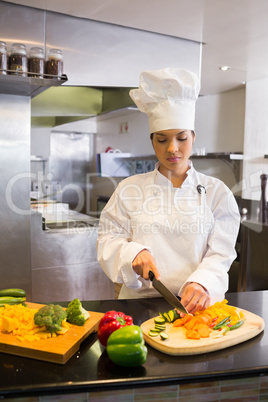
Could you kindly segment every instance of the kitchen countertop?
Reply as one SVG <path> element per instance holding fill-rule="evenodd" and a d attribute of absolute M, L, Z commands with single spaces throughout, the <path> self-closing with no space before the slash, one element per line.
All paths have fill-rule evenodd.
<path fill-rule="evenodd" d="M 100 344 L 96 333 L 91 335 L 82 343 L 79 351 L 64 365 L 51 363 L 0 353 L 0 398 L 22 397 L 27 396 L 61 394 L 79 392 L 100 391 L 153 386 L 179 384 L 244 377 L 255 377 L 268 374 L 268 333 L 265 329 L 261 334 L 250 340 L 235 346 L 215 352 L 192 356 L 172 356 L 164 354 L 148 346 L 148 355 L 146 363 L 142 366 L 134 368 L 124 368 L 116 366 L 110 361 L 104 348 Z M 140 325 L 145 321 L 157 315 L 161 311 L 166 311 L 170 309 L 169 304 L 162 298 L 150 299 L 113 300 L 97 301 L 84 301 L 83 305 L 87 310 L 103 312 L 111 310 L 122 311 L 126 314 L 132 315 L 136 325 Z M 232 293 L 225 295 L 229 303 L 263 317 L 266 323 L 268 319 L 268 291 Z M 67 302 L 60 305 L 66 306 Z"/>

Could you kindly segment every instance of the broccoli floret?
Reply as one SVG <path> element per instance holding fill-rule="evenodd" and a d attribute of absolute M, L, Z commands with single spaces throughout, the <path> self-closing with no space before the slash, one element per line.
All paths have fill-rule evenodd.
<path fill-rule="evenodd" d="M 45 325 L 48 331 L 52 333 L 61 330 L 61 325 L 62 321 L 66 319 L 67 315 L 63 308 L 59 305 L 56 305 L 50 304 L 41 308 L 35 313 L 34 318 L 34 323 L 39 326 L 41 326 Z"/>
<path fill-rule="evenodd" d="M 66 311 L 67 315 L 67 321 L 70 323 L 80 326 L 84 325 L 86 321 L 90 316 L 88 312 L 82 307 L 82 304 L 80 300 L 76 298 L 72 301 L 69 304 Z"/>

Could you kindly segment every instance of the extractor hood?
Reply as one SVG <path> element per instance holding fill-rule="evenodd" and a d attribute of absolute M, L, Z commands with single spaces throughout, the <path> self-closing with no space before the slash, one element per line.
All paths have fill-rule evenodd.
<path fill-rule="evenodd" d="M 95 116 L 102 115 L 109 112 L 134 106 L 134 104 L 129 95 L 130 88 L 106 87 L 86 87 L 82 86 L 78 87 L 64 85 L 60 87 L 51 87 L 44 92 L 32 99 L 31 106 L 31 122 L 33 127 L 53 127 L 67 123 L 88 118 Z"/>

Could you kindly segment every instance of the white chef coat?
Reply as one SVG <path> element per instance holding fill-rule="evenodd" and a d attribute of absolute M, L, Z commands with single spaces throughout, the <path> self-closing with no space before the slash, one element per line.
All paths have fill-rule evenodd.
<path fill-rule="evenodd" d="M 159 293 L 152 287 L 151 281 L 145 280 L 135 273 L 132 267 L 132 261 L 141 250 L 146 249 L 153 255 L 162 281 L 174 294 L 181 295 L 185 286 L 191 282 L 197 282 L 207 289 L 211 298 L 211 304 L 222 300 L 228 288 L 228 270 L 236 256 L 235 245 L 240 223 L 240 216 L 237 204 L 232 193 L 225 184 L 218 179 L 197 172 L 189 160 L 189 169 L 187 173 L 187 177 L 180 188 L 174 188 L 171 182 L 159 172 L 159 161 L 156 165 L 154 171 L 129 177 L 120 183 L 102 212 L 99 224 L 99 236 L 97 242 L 97 251 L 99 263 L 106 274 L 112 281 L 123 284 L 118 298 L 158 297 Z"/>

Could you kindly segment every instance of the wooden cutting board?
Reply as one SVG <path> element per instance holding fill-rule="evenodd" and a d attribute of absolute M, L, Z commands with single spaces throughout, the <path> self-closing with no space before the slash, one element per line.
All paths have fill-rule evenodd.
<path fill-rule="evenodd" d="M 212 330 L 209 338 L 202 338 L 199 340 L 187 339 L 185 335 L 186 330 L 183 327 L 175 328 L 172 323 L 166 323 L 166 328 L 165 332 L 170 336 L 167 340 L 161 340 L 160 336 L 152 337 L 148 335 L 149 330 L 155 326 L 154 318 L 148 320 L 141 325 L 143 332 L 145 341 L 154 348 L 166 354 L 179 356 L 180 355 L 193 355 L 211 352 L 227 348 L 248 340 L 260 334 L 264 329 L 264 320 L 260 317 L 252 313 L 245 310 L 237 309 L 243 312 L 246 320 L 241 327 L 229 332 L 225 335 L 220 337 L 216 337 L 220 332 Z"/>
<path fill-rule="evenodd" d="M 93 332 L 97 330 L 99 322 L 103 315 L 103 313 L 93 312 L 89 311 L 90 317 L 86 322 L 84 326 L 79 326 L 71 325 L 71 328 L 63 335 L 59 335 L 55 338 L 41 339 L 38 341 L 28 341 L 22 342 L 16 339 L 16 337 L 12 335 L 0 332 L 0 352 L 7 353 L 14 355 L 36 359 L 55 363 L 64 364 L 79 350 L 81 342 Z M 26 302 L 28 307 L 38 309 L 44 305 Z"/>

